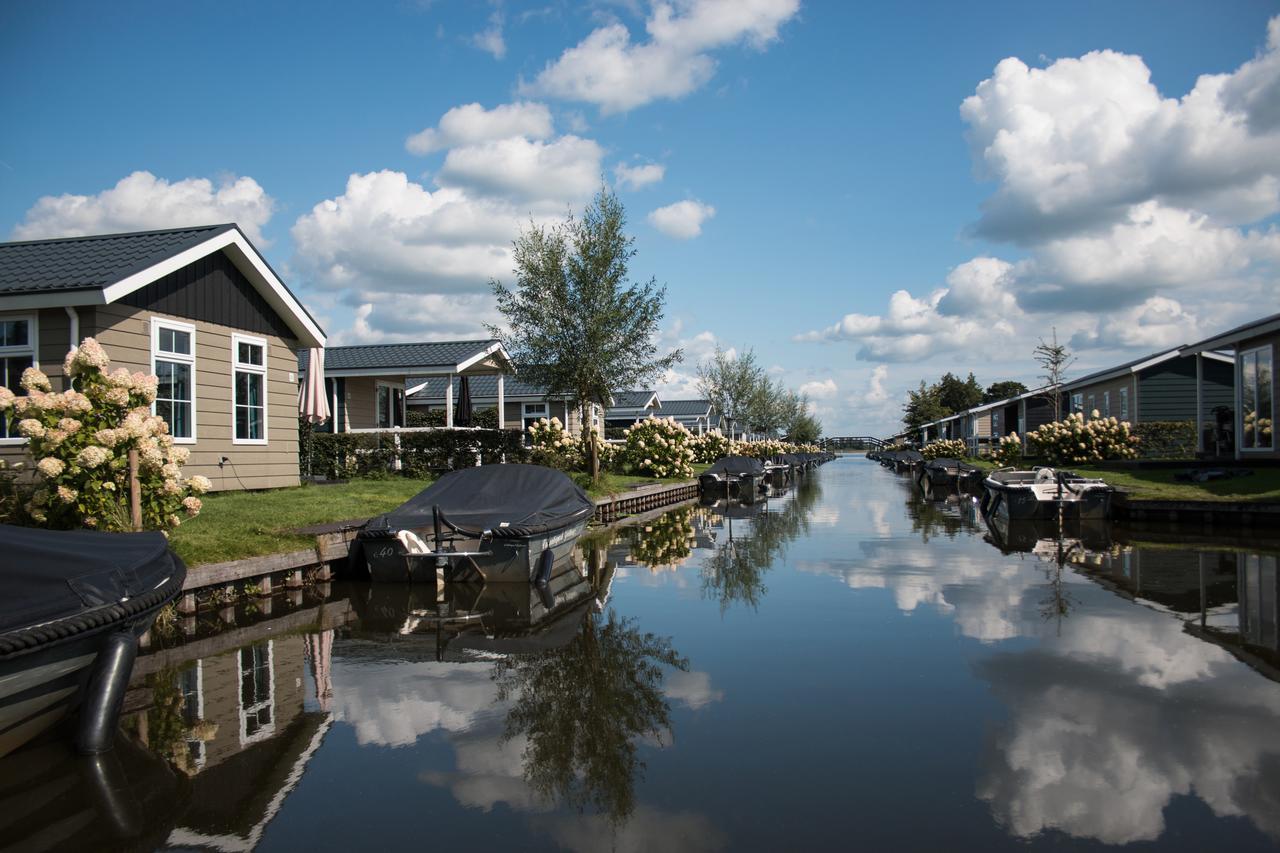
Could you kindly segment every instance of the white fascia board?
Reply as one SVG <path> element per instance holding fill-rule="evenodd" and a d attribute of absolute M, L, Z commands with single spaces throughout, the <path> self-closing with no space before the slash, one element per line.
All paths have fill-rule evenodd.
<path fill-rule="evenodd" d="M 1254 337 L 1280 331 L 1280 316 L 1275 316 L 1258 321 L 1257 323 L 1239 328 L 1183 348 L 1183 354 L 1189 355 L 1208 350 L 1227 349 L 1235 349 L 1238 343 L 1243 340 Z"/>
<path fill-rule="evenodd" d="M 405 377 L 411 373 L 415 375 L 437 375 L 416 368 L 407 370 L 403 367 L 397 368 L 377 369 L 361 368 L 331 369 L 326 366 L 324 370 L 325 377 L 385 377 L 390 376 Z"/>
<path fill-rule="evenodd" d="M 0 311 L 18 311 L 44 308 L 89 306 L 106 304 L 101 290 L 97 288 L 0 296 Z"/>
<path fill-rule="evenodd" d="M 1204 351 L 1197 354 L 1207 358 L 1229 364 L 1234 364 L 1235 360 L 1234 356 L 1229 356 L 1221 353 L 1210 351 Z"/>
<path fill-rule="evenodd" d="M 103 303 L 113 303 L 127 295 L 218 250 L 224 251 L 236 266 L 297 335 L 301 347 L 316 348 L 325 346 L 326 336 L 272 271 L 264 259 L 236 227 L 215 235 L 199 244 L 112 284 L 102 290 Z"/>
<path fill-rule="evenodd" d="M 469 367 L 496 353 L 500 353 L 500 359 L 508 365 L 512 364 L 510 359 L 500 342 L 494 342 L 481 351 L 460 363 L 455 366 L 454 372 L 461 373 Z"/>

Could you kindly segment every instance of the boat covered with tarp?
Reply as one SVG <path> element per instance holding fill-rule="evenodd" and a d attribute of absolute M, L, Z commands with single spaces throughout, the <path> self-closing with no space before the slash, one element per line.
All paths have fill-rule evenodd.
<path fill-rule="evenodd" d="M 953 458 L 937 458 L 925 462 L 916 468 L 915 478 L 923 486 L 927 486 L 933 489 L 949 489 L 964 490 L 970 488 L 976 490 L 981 489 L 985 475 L 981 469 L 965 461 Z"/>
<path fill-rule="evenodd" d="M 583 490 L 562 472 L 544 466 L 521 464 L 492 464 L 450 472 L 393 511 L 371 519 L 358 533 L 356 564 L 363 562 L 374 581 L 435 581 L 438 569 L 451 581 L 482 580 L 489 582 L 546 580 L 554 563 L 570 552 L 595 511 L 595 505 Z"/>
<path fill-rule="evenodd" d="M 0 568 L 0 757 L 26 743 L 78 708 L 77 749 L 92 754 L 110 749 L 140 636 L 148 630 L 160 610 L 181 594 L 187 567 L 168 547 L 168 540 L 161 532 L 113 533 L 86 530 L 56 531 L 0 525 L 0 550 L 5 556 Z"/>
<path fill-rule="evenodd" d="M 704 498 L 733 495 L 746 500 L 751 500 L 764 484 L 766 469 L 762 461 L 751 457 L 736 455 L 729 455 L 718 460 L 699 476 L 698 480 L 700 493 Z"/>
<path fill-rule="evenodd" d="M 1039 467 L 1031 470 L 1000 469 L 989 473 L 984 482 L 983 510 L 991 516 L 1004 516 L 1013 521 L 1055 519 L 1059 517 L 1074 519 L 1105 519 L 1109 517 L 1113 488 L 1101 479 L 1084 477 L 1068 471 L 1062 471 L 1049 467 Z"/>

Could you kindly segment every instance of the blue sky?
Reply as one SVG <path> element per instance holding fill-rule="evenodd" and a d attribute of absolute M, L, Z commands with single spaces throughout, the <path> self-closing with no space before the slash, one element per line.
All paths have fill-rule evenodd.
<path fill-rule="evenodd" d="M 519 224 L 577 209 L 604 177 L 626 203 L 638 251 L 632 272 L 668 284 L 667 342 L 686 346 L 688 361 L 662 385 L 670 397 L 690 393 L 693 365 L 716 345 L 753 348 L 781 379 L 810 393 L 830 433 L 890 431 L 906 389 L 945 370 L 974 371 L 982 382 L 1034 376 L 1029 350 L 1051 326 L 1074 344 L 1082 370 L 1183 342 L 1243 319 L 1279 310 L 1280 32 L 1277 3 L 867 4 L 790 0 L 558 3 L 434 1 L 372 4 L 7 3 L 1 11 L 0 234 L 24 238 L 238 220 L 319 316 L 334 343 L 472 336 L 493 314 L 485 279 L 510 274 L 505 252 Z"/>

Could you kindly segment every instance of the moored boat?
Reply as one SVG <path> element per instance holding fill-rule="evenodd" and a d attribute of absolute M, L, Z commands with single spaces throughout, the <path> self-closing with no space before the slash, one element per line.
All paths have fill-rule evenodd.
<path fill-rule="evenodd" d="M 980 487 L 984 478 L 981 469 L 961 460 L 952 458 L 939 458 L 924 462 L 915 469 L 916 481 L 935 489 L 954 489 L 960 492 L 971 485 Z"/>
<path fill-rule="evenodd" d="M 1105 481 L 1081 476 L 1047 467 L 1041 467 L 1030 471 L 1009 469 L 1001 469 L 990 473 L 984 481 L 985 495 L 983 508 L 989 515 L 1006 517 L 1013 521 L 1057 518 L 1060 512 L 1063 518 L 1078 519 L 1104 519 L 1108 517 L 1113 489 Z"/>
<path fill-rule="evenodd" d="M 698 477 L 700 495 L 704 497 L 735 496 L 742 500 L 751 500 L 765 484 L 765 465 L 759 460 L 745 456 L 731 455 L 719 459 Z"/>
<path fill-rule="evenodd" d="M 179 595 L 186 577 L 186 566 L 170 549 L 163 533 L 108 533 L 93 531 L 53 531 L 0 525 L 0 547 L 6 556 L 0 572 L 0 757 L 18 748 L 79 708 L 76 749 L 89 754 L 109 750 L 141 634 L 147 632 L 160 609 Z"/>
<path fill-rule="evenodd" d="M 370 520 L 359 533 L 357 564 L 364 563 L 373 581 L 436 581 L 438 569 L 452 581 L 521 582 L 546 581 L 554 564 L 570 553 L 594 512 L 595 505 L 581 488 L 560 471 L 538 465 L 494 464 L 450 472 L 393 511 Z"/>

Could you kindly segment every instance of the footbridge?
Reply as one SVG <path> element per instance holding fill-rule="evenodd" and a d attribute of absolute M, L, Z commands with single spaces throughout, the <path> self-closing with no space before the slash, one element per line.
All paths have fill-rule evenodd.
<path fill-rule="evenodd" d="M 885 440 L 871 436 L 841 436 L 839 437 L 825 437 L 820 442 L 823 449 L 832 451 L 841 450 L 876 450 L 884 448 L 887 444 Z"/>

